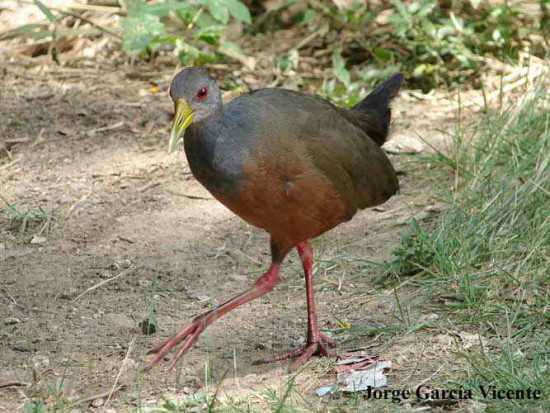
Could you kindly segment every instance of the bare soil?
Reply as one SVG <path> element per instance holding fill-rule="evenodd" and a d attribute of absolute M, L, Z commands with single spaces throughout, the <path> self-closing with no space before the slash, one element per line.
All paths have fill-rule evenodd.
<path fill-rule="evenodd" d="M 165 91 L 172 72 L 159 72 L 146 80 L 134 78 L 135 69 L 102 70 L 28 66 L 23 61 L 0 66 L 0 195 L 8 202 L 19 207 L 45 207 L 55 220 L 42 231 L 40 243 L 31 242 L 44 225 L 31 226 L 24 232 L 1 230 L 0 243 L 0 387 L 0 411 L 17 411 L 36 394 L 50 393 L 52 402 L 61 394 L 73 402 L 109 391 L 120 374 L 110 405 L 126 412 L 139 404 L 158 403 L 167 393 L 183 394 L 212 388 L 225 375 L 224 390 L 245 392 L 258 387 L 279 389 L 288 380 L 287 363 L 252 367 L 251 361 L 294 349 L 304 341 L 306 322 L 306 303 L 299 261 L 294 253 L 286 259 L 280 284 L 273 292 L 230 313 L 207 329 L 176 370 L 167 373 L 164 364 L 141 376 L 146 351 L 177 332 L 195 316 L 250 286 L 269 265 L 268 235 L 246 224 L 214 199 L 193 179 L 182 151 L 169 155 L 166 151 L 172 108 Z M 435 202 L 427 187 L 428 174 L 406 156 L 390 156 L 400 174 L 402 191 L 379 209 L 363 211 L 351 221 L 313 241 L 317 262 L 316 294 L 322 329 L 335 329 L 339 320 L 357 326 L 392 325 L 397 309 L 392 290 L 377 289 L 363 268 L 366 261 L 386 261 L 407 227 L 400 222 Z M 438 130 L 453 124 L 453 112 L 439 101 L 419 100 L 405 91 L 394 103 L 395 132 L 417 135 L 439 146 L 445 137 Z M 408 357 L 411 349 L 404 346 L 383 347 L 378 340 L 369 351 L 396 362 L 403 371 L 419 362 Z M 139 325 L 154 307 L 160 331 L 150 335 L 142 334 Z M 346 348 L 369 345 L 369 340 L 347 343 L 344 336 L 334 335 L 342 353 Z M 313 362 L 301 375 L 312 389 L 318 376 Z M 102 282 L 106 283 L 76 299 L 83 291 Z M 115 280 L 107 281 L 131 266 L 129 270 Z M 419 371 L 420 379 L 432 373 Z M 79 407 L 96 409 L 86 402 Z M 3 323 L 13 317 L 19 322 Z"/>

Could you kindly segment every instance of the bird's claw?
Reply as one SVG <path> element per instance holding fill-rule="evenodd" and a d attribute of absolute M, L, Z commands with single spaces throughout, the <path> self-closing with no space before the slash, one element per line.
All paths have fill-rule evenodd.
<path fill-rule="evenodd" d="M 202 317 L 197 317 L 192 323 L 178 334 L 174 336 L 160 345 L 150 350 L 147 354 L 155 354 L 155 357 L 145 366 L 144 370 L 149 370 L 155 366 L 161 360 L 177 345 L 183 341 L 183 343 L 178 351 L 176 355 L 170 363 L 168 369 L 171 370 L 177 362 L 189 349 L 206 327 L 206 325 Z"/>
<path fill-rule="evenodd" d="M 290 368 L 291 371 L 295 371 L 301 366 L 315 356 L 326 357 L 330 356 L 330 354 L 326 347 L 335 347 L 336 345 L 333 340 L 332 340 L 320 333 L 319 332 L 315 339 L 308 342 L 305 347 L 297 349 L 287 353 L 276 356 L 255 361 L 252 363 L 255 365 L 265 364 L 277 362 L 289 359 L 295 359 Z"/>

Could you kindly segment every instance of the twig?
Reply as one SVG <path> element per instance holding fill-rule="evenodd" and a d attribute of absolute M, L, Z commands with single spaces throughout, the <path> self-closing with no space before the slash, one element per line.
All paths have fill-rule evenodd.
<path fill-rule="evenodd" d="M 235 257 L 231 256 L 234 254 L 232 253 L 237 253 L 241 255 L 253 263 L 257 264 L 258 265 L 263 265 L 263 263 L 251 257 L 242 251 L 238 249 L 233 248 L 229 248 L 227 249 L 226 250 L 226 254 L 235 258 Z"/>
<path fill-rule="evenodd" d="M 120 390 L 124 388 L 126 386 L 122 385 L 121 385 L 114 389 L 114 391 L 112 389 L 108 391 L 104 391 L 87 397 L 79 400 L 65 407 L 67 408 L 64 409 L 68 409 L 87 402 L 92 401 L 98 398 L 101 398 Z"/>
<path fill-rule="evenodd" d="M 79 204 L 84 201 L 91 196 L 93 192 L 90 192 L 80 197 L 69 209 L 66 214 L 65 219 L 66 220 L 70 217 L 72 213 L 78 205 Z"/>
<path fill-rule="evenodd" d="M 124 367 L 133 349 L 134 344 L 137 337 L 133 337 L 128 346 L 128 349 L 124 359 L 116 377 L 112 387 L 105 403 L 105 407 L 107 407 L 113 394 L 116 390 L 118 382 L 122 373 Z"/>
<path fill-rule="evenodd" d="M 103 127 L 91 129 L 84 132 L 88 133 L 93 133 L 106 131 L 116 129 L 124 126 L 125 125 L 125 121 L 121 121 L 115 124 Z"/>
<path fill-rule="evenodd" d="M 65 6 L 68 9 L 72 9 L 90 11 L 113 13 L 120 11 L 120 7 L 112 6 L 106 6 L 86 4 L 77 3 L 73 3 Z"/>
<path fill-rule="evenodd" d="M 325 26 L 320 29 L 312 33 L 300 41 L 294 48 L 294 49 L 298 50 L 302 48 L 307 45 L 307 44 L 318 36 L 323 35 L 329 30 Z"/>
<path fill-rule="evenodd" d="M 4 382 L 0 382 L 0 388 L 15 387 L 25 387 L 29 386 L 29 383 L 20 381 L 8 381 Z"/>
<path fill-rule="evenodd" d="M 22 160 L 24 156 L 25 155 L 21 155 L 21 156 L 14 160 L 2 166 L 0 166 L 0 170 L 3 170 L 8 168 L 16 164 Z"/>
<path fill-rule="evenodd" d="M 185 197 L 189 199 L 206 200 L 212 200 L 212 198 L 210 197 L 206 197 L 195 195 L 185 194 L 170 190 L 166 190 L 166 192 L 167 192 L 174 195 L 179 196 Z"/>
<path fill-rule="evenodd" d="M 57 10 L 66 15 L 68 15 L 74 17 L 83 21 L 110 35 L 118 39 L 118 40 L 122 40 L 122 36 L 115 32 L 85 17 L 78 13 L 67 10 L 59 9 L 57 9 Z M 52 7 L 52 9 L 56 9 Z"/>
<path fill-rule="evenodd" d="M 37 100 L 45 100 L 50 98 L 54 96 L 54 93 L 52 92 L 48 92 L 40 95 L 24 96 L 23 97 L 24 99 L 28 101 Z"/>
<path fill-rule="evenodd" d="M 25 311 L 27 311 L 26 307 L 23 306 L 19 304 L 11 294 L 4 288 L 3 287 L 0 291 L 1 291 L 12 301 L 15 306 Z"/>
<path fill-rule="evenodd" d="M 89 288 L 75 298 L 74 298 L 73 302 L 77 300 L 89 292 L 94 290 L 102 286 L 123 276 L 126 275 L 131 272 L 135 269 L 137 268 L 137 266 L 131 265 L 130 267 L 122 271 L 118 274 L 111 278 L 105 280 Z"/>
<path fill-rule="evenodd" d="M 123 11 L 126 11 L 127 9 L 126 1 L 124 0 L 118 0 L 118 2 L 120 6 Z"/>
<path fill-rule="evenodd" d="M 69 15 L 76 18 L 81 20 L 97 28 L 102 31 L 111 35 L 121 40 L 122 36 L 115 32 L 101 25 L 90 20 L 78 13 L 74 12 L 64 9 L 56 7 L 48 6 L 48 9 L 58 11 L 64 14 Z M 35 4 L 31 1 L 21 1 L 21 3 L 26 4 Z M 77 8 L 73 5 L 69 5 L 68 8 Z M 84 10 L 87 7 L 78 7 Z M 117 10 L 112 10 L 113 14 Z M 79 6 L 84 6 L 83 4 Z"/>
<path fill-rule="evenodd" d="M 166 181 L 161 182 L 159 181 L 155 181 L 150 183 L 149 183 L 139 188 L 138 187 L 138 192 L 144 192 L 157 186 L 162 185 L 160 184 Z"/>
<path fill-rule="evenodd" d="M 444 366 L 442 365 L 440 366 L 439 366 L 437 370 L 432 374 L 428 377 L 423 380 L 418 384 L 417 388 L 419 387 L 433 378 L 437 375 L 438 375 L 441 370 L 442 370 Z"/>
<path fill-rule="evenodd" d="M 128 243 L 133 244 L 136 242 L 126 237 L 120 236 L 122 235 L 117 235 L 118 238 L 123 241 Z"/>

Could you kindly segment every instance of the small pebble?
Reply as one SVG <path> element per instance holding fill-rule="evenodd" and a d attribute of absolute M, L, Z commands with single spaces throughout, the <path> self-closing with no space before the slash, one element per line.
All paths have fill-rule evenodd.
<path fill-rule="evenodd" d="M 146 318 L 140 322 L 139 325 L 141 332 L 145 335 L 154 334 L 157 330 L 157 325 L 155 321 L 150 319 L 151 318 Z"/>
<path fill-rule="evenodd" d="M 14 325 L 20 323 L 20 321 L 18 318 L 12 317 L 8 317 L 3 319 L 3 324 L 6 325 Z"/>
<path fill-rule="evenodd" d="M 106 271 L 101 271 L 99 275 L 101 279 L 102 278 L 105 279 L 112 278 L 113 276 L 113 274 L 108 270 L 104 270 Z"/>
<path fill-rule="evenodd" d="M 421 212 L 412 216 L 400 218 L 396 222 L 397 225 L 405 225 L 410 223 L 410 222 L 413 218 L 417 220 L 418 221 L 422 221 L 424 220 L 432 217 L 432 214 L 427 212 Z"/>
<path fill-rule="evenodd" d="M 244 275 L 238 274 L 232 274 L 228 276 L 228 279 L 235 282 L 245 282 L 249 279 Z"/>
<path fill-rule="evenodd" d="M 129 268 L 132 264 L 133 263 L 129 260 L 127 259 L 123 259 L 121 260 L 114 260 L 114 262 L 112 266 L 111 267 L 118 270 L 121 269 L 125 269 Z"/>
<path fill-rule="evenodd" d="M 51 363 L 49 358 L 47 356 L 38 354 L 33 356 L 32 355 L 31 361 L 33 365 L 34 368 L 39 371 L 44 371 L 50 368 Z"/>
<path fill-rule="evenodd" d="M 31 352 L 36 351 L 36 346 L 33 344 L 27 341 L 22 341 L 15 343 L 12 347 L 13 350 L 23 352 Z"/>
<path fill-rule="evenodd" d="M 55 389 L 57 393 L 61 393 L 66 394 L 70 393 L 73 388 L 75 388 L 76 383 L 75 381 L 63 376 L 61 376 L 56 378 Z"/>
<path fill-rule="evenodd" d="M 413 137 L 405 135 L 399 134 L 394 136 L 387 142 L 382 146 L 386 151 L 392 153 L 404 153 L 413 154 L 422 152 L 424 149 L 424 145 L 422 141 Z"/>
<path fill-rule="evenodd" d="M 44 244 L 46 241 L 47 240 L 46 237 L 38 236 L 34 235 L 30 242 L 32 244 Z"/>
<path fill-rule="evenodd" d="M 185 293 L 187 298 L 190 299 L 200 301 L 208 300 L 210 298 L 209 297 L 204 291 L 200 290 L 187 290 Z"/>
<path fill-rule="evenodd" d="M 104 403 L 104 399 L 102 398 L 98 398 L 94 400 L 93 400 L 91 404 L 93 408 L 94 407 L 101 407 Z"/>
<path fill-rule="evenodd" d="M 442 202 L 439 202 L 434 204 L 426 206 L 425 209 L 426 212 L 434 213 L 438 213 L 442 211 L 442 210 L 448 205 Z"/>
<path fill-rule="evenodd" d="M 61 299 L 69 300 L 73 298 L 77 295 L 77 291 L 75 288 L 71 288 L 68 290 L 63 291 L 59 294 L 58 298 Z"/>
<path fill-rule="evenodd" d="M 439 319 L 440 317 L 438 314 L 434 313 L 429 313 L 431 314 L 426 314 L 421 316 L 420 319 L 420 321 L 433 321 Z"/>

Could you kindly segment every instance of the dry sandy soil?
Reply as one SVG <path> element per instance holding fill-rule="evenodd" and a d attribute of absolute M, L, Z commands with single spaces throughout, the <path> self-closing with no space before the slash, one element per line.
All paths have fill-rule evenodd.
<path fill-rule="evenodd" d="M 273 292 L 227 315 L 206 330 L 175 371 L 166 372 L 166 362 L 144 376 L 138 371 L 147 359 L 146 351 L 178 331 L 195 316 L 250 286 L 269 264 L 267 234 L 246 224 L 215 200 L 192 178 L 182 151 L 169 155 L 166 151 L 172 108 L 165 91 L 172 73 L 160 72 L 146 80 L 134 78 L 140 68 L 109 71 L 64 69 L 48 66 L 32 67 L 21 62 L 0 65 L 0 193 L 4 200 L 19 207 L 43 207 L 54 216 L 51 225 L 30 226 L 24 233 L 3 228 L 0 235 L 0 387 L 0 411 L 19 411 L 25 402 L 39 396 L 43 402 L 64 399 L 63 407 L 83 399 L 92 399 L 75 407 L 94 410 L 102 402 L 120 374 L 108 409 L 133 410 L 138 405 L 157 404 L 169 395 L 188 395 L 198 391 L 213 391 L 224 375 L 222 394 L 265 394 L 266 388 L 279 392 L 288 380 L 287 363 L 252 367 L 251 361 L 293 349 L 303 342 L 306 325 L 305 293 L 299 262 L 294 252 L 286 261 L 279 286 Z M 338 320 L 357 326 L 392 325 L 397 311 L 393 290 L 378 288 L 371 280 L 373 273 L 364 269 L 366 260 L 387 260 L 407 227 L 400 222 L 435 202 L 427 189 L 426 172 L 406 156 L 391 156 L 400 174 L 402 191 L 379 209 L 363 211 L 350 222 L 315 240 L 317 298 L 322 328 L 329 332 L 338 326 Z M 439 101 L 419 100 L 406 91 L 394 103 L 394 131 L 440 143 L 444 137 L 437 129 L 453 124 L 453 111 Z M 371 345 L 370 352 L 394 361 L 403 373 L 417 364 L 406 346 L 387 346 L 379 339 L 346 340 L 345 335 L 334 335 L 341 353 L 352 347 Z M 300 376 L 305 398 L 320 403 L 310 390 L 322 379 L 316 362 L 308 364 Z M 154 307 L 160 331 L 150 335 L 142 334 L 138 325 Z M 419 381 L 432 372 L 419 370 Z M 262 407 L 261 395 L 250 403 Z M 89 288 L 103 282 L 101 286 L 78 297 Z M 149 89 L 158 86 L 158 94 Z"/>

